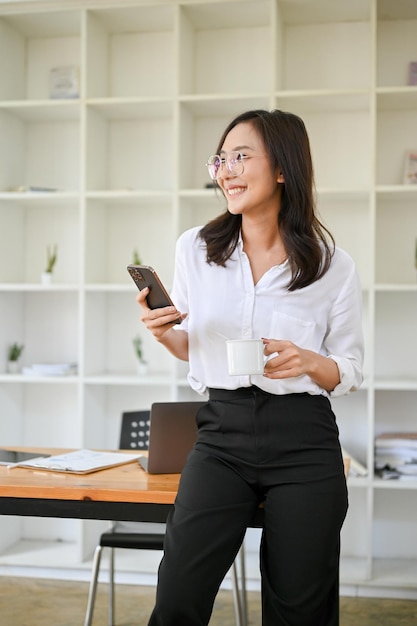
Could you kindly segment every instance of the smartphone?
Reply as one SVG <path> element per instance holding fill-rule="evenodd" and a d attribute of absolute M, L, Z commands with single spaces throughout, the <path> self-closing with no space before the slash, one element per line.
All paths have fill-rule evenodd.
<path fill-rule="evenodd" d="M 139 290 L 141 290 L 148 286 L 149 292 L 147 296 L 147 303 L 150 309 L 154 309 L 169 306 L 175 306 L 157 274 L 155 270 L 151 266 L 137 265 L 130 264 L 126 267 L 129 273 Z M 176 323 L 181 323 L 182 319 L 178 319 L 173 322 Z"/>

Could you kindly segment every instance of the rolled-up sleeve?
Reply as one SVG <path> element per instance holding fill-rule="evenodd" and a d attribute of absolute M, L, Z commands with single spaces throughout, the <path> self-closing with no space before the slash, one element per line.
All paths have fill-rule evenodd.
<path fill-rule="evenodd" d="M 329 331 L 324 342 L 327 352 L 327 356 L 335 361 L 339 369 L 340 381 L 330 394 L 333 397 L 344 395 L 358 389 L 363 381 L 362 371 L 364 354 L 364 343 L 362 323 L 362 291 L 356 269 L 352 264 L 350 273 L 344 277 L 344 284 L 338 296 L 333 305 L 329 321 Z"/>

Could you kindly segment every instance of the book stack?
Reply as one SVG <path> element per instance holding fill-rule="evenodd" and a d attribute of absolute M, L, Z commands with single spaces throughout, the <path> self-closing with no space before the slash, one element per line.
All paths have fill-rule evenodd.
<path fill-rule="evenodd" d="M 72 376 L 77 374 L 77 365 L 74 363 L 35 363 L 30 366 L 25 367 L 22 369 L 22 373 L 27 376 L 68 376 Z"/>
<path fill-rule="evenodd" d="M 377 436 L 375 440 L 375 472 L 384 479 L 390 479 L 392 478 L 417 480 L 417 432 L 388 432 Z"/>

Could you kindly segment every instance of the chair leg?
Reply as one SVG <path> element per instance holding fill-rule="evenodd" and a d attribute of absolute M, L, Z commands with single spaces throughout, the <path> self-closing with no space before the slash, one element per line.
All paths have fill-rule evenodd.
<path fill-rule="evenodd" d="M 114 577 L 114 562 L 115 556 L 114 552 L 115 552 L 114 548 L 110 548 L 109 573 L 109 597 L 108 618 L 108 622 L 109 626 L 114 626 L 115 622 L 115 610 Z"/>
<path fill-rule="evenodd" d="M 90 585 L 87 606 L 85 619 L 84 626 L 91 626 L 92 622 L 95 602 L 97 587 L 98 578 L 101 558 L 102 551 L 102 547 L 98 545 L 95 551 L 93 560 L 93 564 L 92 579 Z"/>
<path fill-rule="evenodd" d="M 234 604 L 235 616 L 236 626 L 243 626 L 242 621 L 242 615 L 241 600 L 239 586 L 238 574 L 237 570 L 236 559 L 232 566 L 232 588 Z"/>
<path fill-rule="evenodd" d="M 241 596 L 242 618 L 242 626 L 247 626 L 247 605 L 246 582 L 245 557 L 244 543 L 243 542 L 241 548 L 239 552 L 240 560 L 240 588 Z"/>

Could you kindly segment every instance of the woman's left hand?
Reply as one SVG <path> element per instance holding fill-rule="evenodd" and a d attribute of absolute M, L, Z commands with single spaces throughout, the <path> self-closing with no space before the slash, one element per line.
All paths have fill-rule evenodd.
<path fill-rule="evenodd" d="M 334 360 L 310 350 L 304 349 L 287 340 L 280 340 L 263 338 L 262 340 L 265 346 L 264 351 L 265 356 L 274 355 L 266 362 L 264 370 L 264 376 L 270 379 L 282 379 L 307 375 L 325 390 L 332 391 L 340 381 L 340 376 L 338 366 Z"/>
<path fill-rule="evenodd" d="M 265 365 L 264 374 L 267 377 L 273 379 L 280 379 L 300 376 L 308 372 L 308 359 L 309 351 L 300 348 L 290 341 L 284 340 L 268 339 L 262 338 L 265 346 L 264 353 L 267 357 L 276 353 L 276 355 L 269 358 Z"/>

